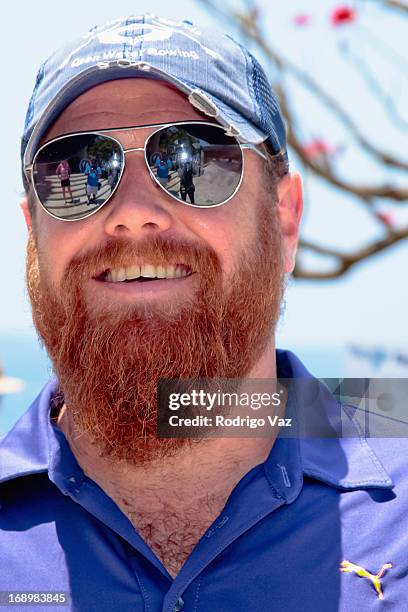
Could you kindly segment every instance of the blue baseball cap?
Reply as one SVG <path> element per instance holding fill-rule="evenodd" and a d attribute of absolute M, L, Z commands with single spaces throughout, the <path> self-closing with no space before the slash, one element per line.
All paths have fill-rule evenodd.
<path fill-rule="evenodd" d="M 22 140 L 21 153 L 23 167 L 30 165 L 43 135 L 63 110 L 82 93 L 100 83 L 122 78 L 147 77 L 165 80 L 184 92 L 193 106 L 215 119 L 242 142 L 257 144 L 265 141 L 272 152 L 286 154 L 286 136 L 284 123 L 277 99 L 260 64 L 252 54 L 229 36 L 212 29 L 199 28 L 187 21 L 180 22 L 147 14 L 121 18 L 93 28 L 83 37 L 75 40 L 58 50 L 43 63 L 38 72 L 34 89 L 29 103 Z"/>

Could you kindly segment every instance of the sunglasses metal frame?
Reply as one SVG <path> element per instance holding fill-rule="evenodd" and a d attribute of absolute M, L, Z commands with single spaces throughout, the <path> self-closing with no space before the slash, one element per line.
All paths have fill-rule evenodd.
<path fill-rule="evenodd" d="M 202 209 L 215 208 L 223 205 L 233 198 L 238 191 L 241 185 L 244 173 L 245 158 L 243 154 L 244 149 L 252 150 L 266 161 L 268 157 L 258 148 L 256 144 L 248 143 L 240 143 L 236 136 L 228 133 L 228 129 L 219 124 L 211 122 L 193 120 L 158 124 L 151 124 L 125 127 L 121 128 L 107 128 L 102 130 L 90 131 L 81 131 L 64 134 L 45 143 L 36 151 L 31 164 L 26 166 L 24 170 L 27 178 L 31 184 L 37 199 L 43 209 L 47 214 L 56 219 L 62 221 L 71 222 L 80 221 L 93 215 L 103 208 L 111 199 L 119 186 L 123 176 L 126 164 L 126 153 L 137 151 L 143 151 L 146 165 L 150 176 L 155 186 L 159 187 L 170 197 L 179 203 L 195 208 Z M 37 157 L 44 148 L 53 143 L 71 136 L 86 135 L 105 135 L 111 132 L 122 132 L 140 129 L 152 128 L 157 126 L 157 129 L 146 137 L 143 147 L 125 149 L 121 143 L 114 136 L 107 136 L 116 143 L 122 151 L 123 161 L 119 177 L 114 188 L 105 201 L 100 206 L 78 218 L 74 219 L 59 217 L 48 210 L 42 202 L 37 192 L 34 180 L 33 170 Z M 234 139 L 241 150 L 242 162 L 241 175 L 237 186 L 234 191 L 228 198 L 217 204 L 205 205 L 191 204 L 171 194 L 157 179 L 150 167 L 146 154 L 146 147 L 149 140 L 156 134 L 163 129 L 167 127 L 186 125 L 193 125 L 207 125 L 221 130 L 227 135 Z"/>

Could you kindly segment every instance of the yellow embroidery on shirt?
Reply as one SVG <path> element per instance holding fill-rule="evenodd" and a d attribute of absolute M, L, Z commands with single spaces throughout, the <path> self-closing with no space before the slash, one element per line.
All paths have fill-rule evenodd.
<path fill-rule="evenodd" d="M 347 560 L 343 560 L 340 565 L 340 571 L 350 573 L 355 573 L 361 577 L 368 578 L 372 583 L 380 599 L 383 599 L 383 594 L 381 589 L 381 585 L 380 578 L 382 577 L 386 570 L 392 567 L 392 563 L 387 563 L 382 566 L 380 570 L 376 575 L 372 574 L 364 568 L 351 562 Z"/>

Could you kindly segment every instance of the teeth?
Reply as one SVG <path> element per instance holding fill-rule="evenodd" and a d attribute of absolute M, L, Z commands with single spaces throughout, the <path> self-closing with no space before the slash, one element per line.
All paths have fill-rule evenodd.
<path fill-rule="evenodd" d="M 155 266 L 149 264 L 145 264 L 141 266 L 141 276 L 148 278 L 155 278 L 156 276 L 156 270 Z"/>
<path fill-rule="evenodd" d="M 119 268 L 116 272 L 116 281 L 124 281 L 126 278 L 126 272 L 125 268 Z"/>
<path fill-rule="evenodd" d="M 111 282 L 122 282 L 126 280 L 132 280 L 140 277 L 149 278 L 176 278 L 188 276 L 190 272 L 183 266 L 170 264 L 165 266 L 161 265 L 156 266 L 149 264 L 144 264 L 140 266 L 137 265 L 124 268 L 119 268 L 106 271 L 106 281 Z"/>
<path fill-rule="evenodd" d="M 166 277 L 169 278 L 175 278 L 176 274 L 176 270 L 174 265 L 168 265 L 166 268 Z"/>
<path fill-rule="evenodd" d="M 166 278 L 166 270 L 164 266 L 163 265 L 159 265 L 156 269 L 156 274 L 158 278 Z"/>
<path fill-rule="evenodd" d="M 141 274 L 139 265 L 134 265 L 136 266 L 131 266 L 126 268 L 125 270 L 126 276 L 127 279 L 131 279 L 138 278 Z"/>

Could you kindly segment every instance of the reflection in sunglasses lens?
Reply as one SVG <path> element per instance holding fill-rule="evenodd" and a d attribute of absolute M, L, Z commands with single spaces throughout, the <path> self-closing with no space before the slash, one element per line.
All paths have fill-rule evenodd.
<path fill-rule="evenodd" d="M 145 152 L 148 165 L 156 181 L 173 197 L 188 204 L 206 207 L 216 206 L 232 197 L 239 186 L 242 174 L 242 151 L 236 139 L 226 135 L 222 127 L 205 124 L 179 124 L 158 130 L 148 139 Z M 88 133 L 62 137 L 43 146 L 35 157 L 33 165 L 33 179 L 37 196 L 46 210 L 56 217 L 67 220 L 77 220 L 100 208 L 112 194 L 122 175 L 124 161 L 121 146 L 109 136 Z"/>
<path fill-rule="evenodd" d="M 53 215 L 66 220 L 74 220 L 82 218 L 102 206 L 110 196 L 116 186 L 121 175 L 123 164 L 123 156 L 121 148 L 116 141 L 104 135 L 88 134 L 82 134 L 63 137 L 46 145 L 38 152 L 33 165 L 33 179 L 38 198 L 46 209 Z"/>
<path fill-rule="evenodd" d="M 164 128 L 151 136 L 146 147 L 146 158 L 150 168 L 157 182 L 172 196 L 187 203 L 208 207 L 217 205 L 232 197 L 239 185 L 242 172 L 242 153 L 240 147 L 235 138 L 227 136 L 222 128 L 215 126 L 192 124 L 183 124 Z"/>

